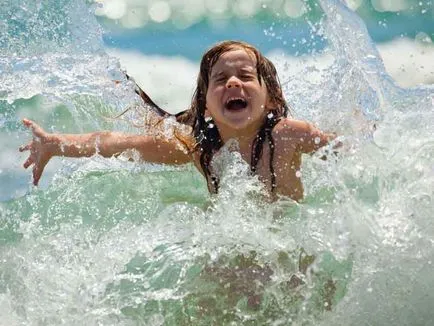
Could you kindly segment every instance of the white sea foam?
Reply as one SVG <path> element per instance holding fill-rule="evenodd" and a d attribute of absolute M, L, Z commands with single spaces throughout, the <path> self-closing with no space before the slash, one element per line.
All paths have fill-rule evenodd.
<path fill-rule="evenodd" d="M 126 70 L 152 99 L 156 101 L 158 105 L 170 112 L 178 112 L 188 108 L 194 88 L 198 70 L 198 64 L 181 57 L 148 56 L 136 51 L 127 51 L 115 48 L 107 49 L 109 55 L 119 58 L 122 68 Z"/>
<path fill-rule="evenodd" d="M 123 50 L 111 47 L 108 52 L 119 59 L 123 67 L 151 97 L 155 99 L 158 104 L 172 112 L 177 112 L 187 108 L 190 102 L 199 68 L 197 62 L 193 62 L 181 57 L 149 56 L 136 51 Z M 430 43 L 423 43 L 409 39 L 397 39 L 390 42 L 377 45 L 387 71 L 397 84 L 403 87 L 411 87 L 421 84 L 434 84 L 434 45 Z M 267 54 L 274 62 L 284 84 L 289 75 L 296 75 L 301 72 L 307 67 L 311 66 L 318 70 L 318 78 L 320 73 L 320 69 L 332 65 L 333 59 L 329 54 L 323 54 L 312 56 L 293 57 L 280 50 L 275 50 Z M 311 77 L 316 75 L 311 73 Z"/>
<path fill-rule="evenodd" d="M 389 73 L 400 86 L 406 87 L 410 87 L 422 84 L 434 84 L 434 47 L 433 43 L 427 42 L 421 42 L 408 39 L 397 39 L 390 42 L 379 45 L 378 48 L 382 57 L 386 69 Z"/>
<path fill-rule="evenodd" d="M 0 289 L 0 321 L 10 324 L 115 324 L 120 325 L 170 323 L 179 295 L 187 293 L 198 299 L 213 297 L 244 318 L 264 318 L 257 323 L 321 324 L 310 316 L 305 304 L 323 290 L 321 276 L 342 288 L 348 284 L 344 298 L 325 315 L 323 325 L 427 325 L 434 319 L 432 310 L 434 279 L 432 274 L 434 227 L 432 222 L 434 178 L 432 160 L 434 156 L 432 86 L 405 90 L 396 88 L 384 74 L 383 65 L 361 22 L 335 0 L 323 0 L 322 4 L 330 18 L 323 25 L 332 49 L 320 56 L 292 58 L 280 50 L 267 53 L 278 68 L 286 95 L 302 117 L 338 128 L 354 120 L 354 107 L 363 109 L 361 115 L 369 123 L 382 116 L 369 140 L 356 145 L 352 130 L 340 133 L 353 140 L 352 147 L 335 162 L 306 157 L 302 169 L 306 200 L 299 205 L 291 202 L 265 203 L 260 199 L 261 187 L 237 154 L 221 157 L 230 169 L 222 169 L 220 194 L 210 198 L 200 174 L 192 169 L 155 170 L 112 160 L 94 159 L 65 164 L 67 171 L 58 173 L 49 187 L 0 204 L 3 244 L 1 248 Z M 48 54 L 41 59 L 5 61 L 13 76 L 7 76 L 9 92 L 2 95 L 8 117 L 0 122 L 10 130 L 0 145 L 5 153 L 19 144 L 13 137 L 22 135 L 14 123 L 23 112 L 16 100 L 21 96 L 52 92 L 66 101 L 77 131 L 84 124 L 102 127 L 101 116 L 107 105 L 134 102 L 133 92 L 115 65 L 106 71 L 106 55 L 100 58 L 101 71 L 94 67 L 94 56 L 80 56 L 65 63 L 60 56 Z M 139 54 L 126 59 L 124 66 L 161 106 L 178 110 L 188 105 L 198 69 L 197 64 L 181 58 L 147 57 Z M 254 315 L 242 307 L 243 301 L 225 304 L 237 291 L 224 294 L 231 284 L 262 283 L 261 278 L 246 279 L 243 275 L 223 284 L 220 276 L 233 257 L 254 251 L 262 268 L 250 264 L 252 274 L 273 269 L 271 284 L 265 285 L 272 299 L 264 305 L 283 310 L 270 318 L 260 309 Z M 299 264 L 298 256 L 280 263 L 281 253 L 289 257 L 299 245 L 320 260 L 307 270 L 301 308 L 285 290 Z M 418 47 L 413 41 L 401 40 L 391 44 L 395 55 Z M 29 99 L 29 106 L 41 120 L 50 107 Z M 207 270 L 215 271 L 216 287 L 201 283 L 201 277 L 207 277 Z M 383 55 L 384 60 L 396 63 L 400 56 Z M 5 156 L 0 158 L 14 167 L 9 174 L 15 174 L 14 162 Z M 35 68 L 34 75 L 26 73 L 26 63 Z M 406 74 L 426 74 L 414 69 L 408 67 Z M 28 86 L 26 95 L 21 95 L 20 85 Z M 186 316 L 184 308 L 178 315 Z"/>

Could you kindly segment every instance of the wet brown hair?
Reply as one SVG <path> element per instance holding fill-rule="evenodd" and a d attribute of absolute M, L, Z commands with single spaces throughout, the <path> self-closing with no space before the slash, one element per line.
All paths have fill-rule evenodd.
<path fill-rule="evenodd" d="M 210 164 L 213 156 L 223 145 L 219 132 L 211 120 L 205 118 L 206 104 L 206 96 L 209 84 L 209 80 L 212 69 L 220 57 L 225 53 L 234 50 L 242 49 L 256 58 L 256 67 L 258 79 L 260 84 L 264 83 L 266 87 L 269 99 L 273 106 L 267 115 L 252 145 L 251 164 L 251 172 L 255 173 L 262 154 L 264 142 L 267 140 L 270 148 L 270 156 L 269 161 L 272 191 L 276 188 L 273 162 L 274 156 L 274 140 L 272 136 L 272 130 L 279 120 L 288 115 L 289 110 L 281 88 L 276 69 L 272 62 L 264 56 L 253 46 L 247 43 L 240 41 L 225 41 L 215 45 L 206 52 L 203 56 L 200 65 L 200 69 L 197 81 L 197 86 L 194 92 L 190 108 L 175 115 L 178 122 L 191 126 L 193 130 L 193 134 L 196 140 L 196 145 L 194 150 L 200 150 L 200 165 L 207 180 L 209 191 L 215 193 L 218 191 L 219 181 L 218 177 L 214 175 L 210 169 Z M 140 90 L 146 97 L 139 93 L 147 104 L 149 104 L 156 109 L 159 114 L 165 117 L 169 114 L 155 105 L 145 93 Z"/>

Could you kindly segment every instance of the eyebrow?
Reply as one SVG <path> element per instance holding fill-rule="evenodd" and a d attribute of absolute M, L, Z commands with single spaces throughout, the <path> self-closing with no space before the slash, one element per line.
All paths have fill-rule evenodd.
<path fill-rule="evenodd" d="M 220 72 L 212 73 L 210 77 L 210 78 L 214 78 L 220 76 L 220 75 L 224 75 L 224 72 L 222 71 L 218 71 Z"/>
<path fill-rule="evenodd" d="M 244 73 L 255 73 L 256 71 L 254 67 L 250 66 L 245 66 L 240 68 L 239 67 L 239 72 L 240 71 Z M 211 74 L 210 78 L 215 78 L 221 76 L 219 75 L 224 75 L 224 70 L 222 70 Z"/>
<path fill-rule="evenodd" d="M 252 66 L 246 66 L 239 69 L 243 72 L 254 72 L 257 70 Z"/>

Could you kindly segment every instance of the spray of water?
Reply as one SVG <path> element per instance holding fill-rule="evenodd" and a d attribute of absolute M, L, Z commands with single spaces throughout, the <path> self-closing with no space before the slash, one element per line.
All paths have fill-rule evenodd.
<path fill-rule="evenodd" d="M 296 115 L 318 122 L 323 128 L 337 131 L 344 136 L 345 149 L 336 160 L 322 161 L 314 157 L 306 159 L 301 172 L 306 186 L 306 199 L 301 205 L 282 198 L 270 204 L 260 182 L 248 174 L 249 168 L 232 148 L 237 144 L 227 144 L 215 163 L 222 173 L 220 193 L 214 197 L 209 195 L 202 177 L 191 166 L 176 168 L 97 158 L 64 163 L 47 189 L 34 189 L 25 195 L 0 204 L 0 319 L 9 325 L 30 324 L 180 325 L 241 324 L 305 325 L 396 324 L 427 325 L 434 319 L 432 308 L 434 279 L 432 275 L 434 227 L 432 221 L 434 188 L 433 89 L 429 86 L 401 90 L 388 76 L 362 21 L 342 3 L 336 0 L 320 0 L 317 5 L 324 11 L 321 20 L 312 25 L 312 33 L 327 40 L 327 49 L 315 58 L 327 58 L 316 64 L 307 66 L 294 75 L 284 59 L 276 57 L 285 91 Z M 88 34 L 86 30 L 98 31 L 98 26 L 85 3 L 76 2 L 6 4 L 8 34 L 1 33 L 1 54 L 2 108 L 7 117 L 2 126 L 12 133 L 24 135 L 10 122 L 17 117 L 20 99 L 36 96 L 57 103 L 59 119 L 52 119 L 53 124 L 69 119 L 76 131 L 107 127 L 129 131 L 130 126 L 121 121 L 105 124 L 100 116 L 118 113 L 132 105 L 128 119 L 138 119 L 145 110 L 138 108 L 130 83 L 123 77 L 116 60 L 103 53 L 99 32 Z M 31 109 L 48 118 L 54 113 L 32 104 Z M 14 15 L 25 15 L 28 25 L 19 26 Z M 56 29 L 47 28 L 47 21 L 60 21 Z"/>

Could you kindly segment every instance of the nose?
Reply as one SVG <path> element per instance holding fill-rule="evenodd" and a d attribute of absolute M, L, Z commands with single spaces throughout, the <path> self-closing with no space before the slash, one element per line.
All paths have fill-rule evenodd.
<path fill-rule="evenodd" d="M 229 88 L 235 87 L 240 88 L 241 86 L 241 81 L 236 76 L 232 76 L 227 80 L 226 87 Z"/>

